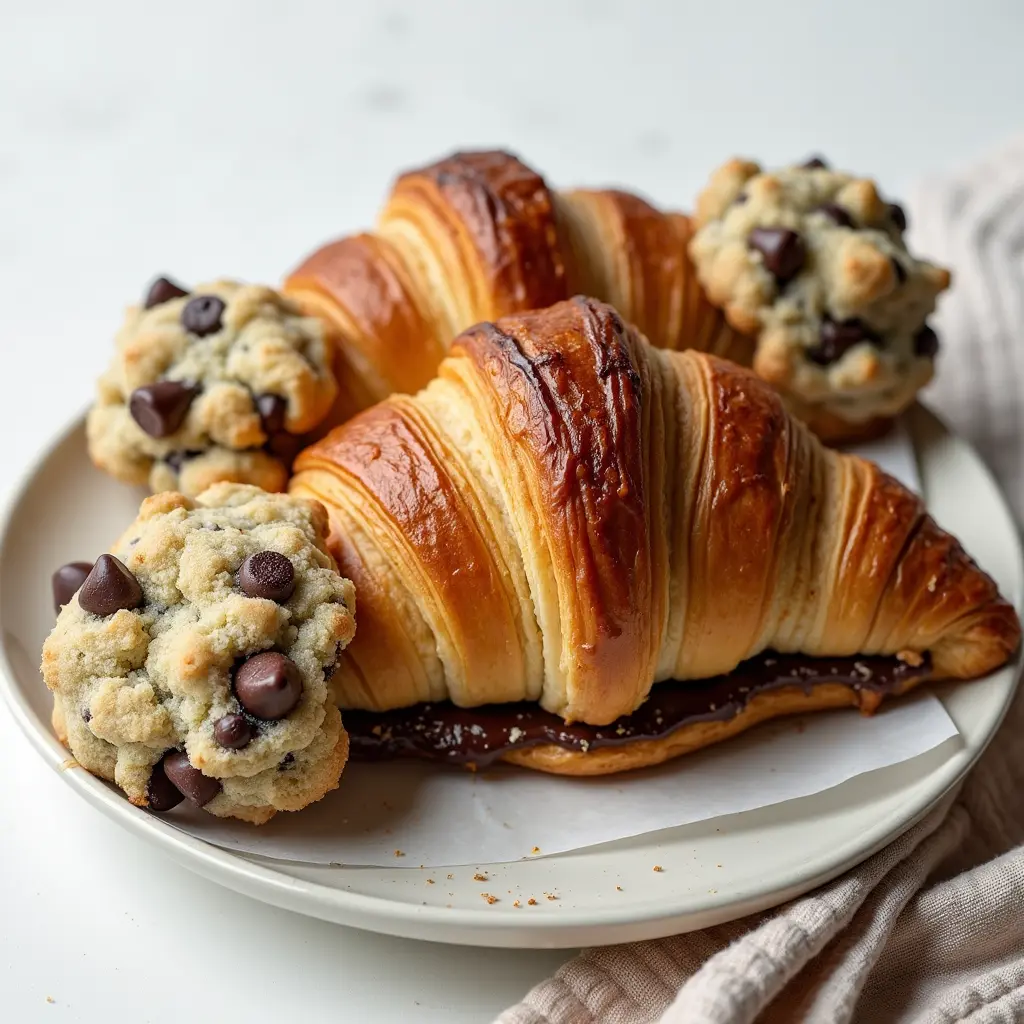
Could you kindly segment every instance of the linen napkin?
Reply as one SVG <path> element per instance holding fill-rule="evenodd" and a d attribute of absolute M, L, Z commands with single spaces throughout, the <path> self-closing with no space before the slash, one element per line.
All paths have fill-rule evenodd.
<path fill-rule="evenodd" d="M 851 872 L 806 896 L 762 915 L 667 939 L 584 951 L 498 1018 L 498 1024 L 775 1024 L 840 1022 L 918 1024 L 1005 1024 L 1024 1020 L 1024 741 L 1024 692 L 1015 701 L 996 739 L 966 781 L 908 833 Z M 953 429 L 974 443 L 999 479 L 1020 523 L 1024 508 L 1024 136 L 1005 145 L 962 173 L 921 182 L 909 200 L 913 248 L 954 267 L 954 285 L 934 321 L 944 342 L 937 379 L 925 398 Z"/>

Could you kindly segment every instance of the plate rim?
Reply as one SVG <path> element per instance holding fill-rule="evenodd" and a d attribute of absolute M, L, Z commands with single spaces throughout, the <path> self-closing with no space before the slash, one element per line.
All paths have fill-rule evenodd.
<path fill-rule="evenodd" d="M 0 640 L 0 691 L 16 723 L 33 748 L 80 794 L 109 819 L 152 843 L 178 863 L 215 882 L 250 897 L 309 916 L 395 936 L 459 944 L 520 948 L 562 948 L 654 938 L 713 925 L 770 908 L 828 882 L 873 855 L 918 823 L 952 791 L 980 757 L 1000 727 L 1019 687 L 1024 658 L 1021 651 L 1000 671 L 1013 673 L 1000 709 L 983 740 L 974 749 L 964 744 L 925 778 L 935 781 L 925 801 L 908 816 L 895 808 L 855 849 L 810 875 L 795 866 L 768 890 L 741 889 L 728 901 L 711 899 L 708 894 L 693 895 L 683 911 L 668 896 L 666 905 L 638 914 L 627 901 L 617 908 L 571 908 L 556 916 L 537 915 L 527 920 L 510 908 L 473 909 L 415 905 L 406 901 L 336 888 L 275 869 L 272 860 L 211 845 L 126 802 L 111 785 L 70 763 L 69 754 L 48 728 L 42 728 L 15 680 L 18 676 L 8 654 L 6 632 Z M 0 567 L 4 564 L 10 528 L 26 491 L 51 456 L 84 426 L 84 414 L 81 410 L 51 436 L 13 481 L 0 512 Z M 908 420 L 917 458 L 920 428 L 938 428 L 939 437 L 962 445 L 991 486 L 999 509 L 1013 527 L 1014 555 L 1019 578 L 1024 579 L 1024 553 L 1020 533 L 998 481 L 972 444 L 949 429 L 934 412 L 919 404 L 911 410 Z M 563 858 L 585 853 L 587 849 L 554 855 Z"/>

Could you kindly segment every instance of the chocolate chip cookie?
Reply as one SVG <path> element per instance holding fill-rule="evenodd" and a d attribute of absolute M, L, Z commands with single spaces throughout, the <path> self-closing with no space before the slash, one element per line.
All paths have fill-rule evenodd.
<path fill-rule="evenodd" d="M 890 416 L 904 408 L 931 377 L 939 339 L 926 323 L 940 293 L 950 285 L 950 271 L 912 256 L 905 244 L 906 217 L 901 207 L 881 198 L 874 182 L 830 169 L 818 158 L 803 164 L 768 173 L 755 163 L 733 159 L 717 170 L 697 202 L 698 230 L 689 247 L 699 279 L 711 301 L 722 308 L 733 328 L 758 339 L 753 369 L 785 393 L 798 412 L 818 411 L 855 424 Z"/>
<path fill-rule="evenodd" d="M 138 518 L 115 545 L 92 564 L 76 562 L 54 574 L 54 597 L 63 608 L 43 649 L 42 673 L 54 696 L 54 727 L 82 767 L 121 786 L 132 803 L 167 812 L 186 798 L 211 813 L 261 823 L 280 810 L 298 810 L 335 788 L 347 757 L 348 740 L 326 682 L 339 655 L 354 634 L 354 587 L 338 573 L 326 547 L 327 515 L 319 503 L 236 484 L 219 483 L 194 500 L 170 491 L 144 500 Z"/>
<path fill-rule="evenodd" d="M 288 300 L 270 288 L 220 280 L 190 292 L 165 278 L 159 278 L 151 287 L 142 305 L 130 308 L 116 342 L 116 358 L 98 383 L 98 396 L 86 422 L 90 454 L 97 466 L 127 483 L 148 483 L 153 492 L 174 489 L 193 496 L 219 480 L 251 483 L 273 492 L 285 488 L 291 460 L 301 444 L 296 437 L 316 427 L 329 411 L 337 389 L 323 323 L 304 315 Z"/>

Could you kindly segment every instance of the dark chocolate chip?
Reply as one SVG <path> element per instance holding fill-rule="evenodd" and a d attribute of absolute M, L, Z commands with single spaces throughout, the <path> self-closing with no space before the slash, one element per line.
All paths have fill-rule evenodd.
<path fill-rule="evenodd" d="M 243 715 L 236 713 L 229 713 L 218 719 L 214 726 L 214 737 L 220 746 L 230 749 L 241 749 L 248 745 L 252 738 L 252 727 Z"/>
<path fill-rule="evenodd" d="M 222 317 L 225 306 L 224 302 L 216 296 L 208 295 L 199 295 L 192 298 L 185 306 L 181 314 L 181 324 L 190 332 L 200 337 L 204 337 L 220 330 L 222 326 Z"/>
<path fill-rule="evenodd" d="M 289 769 L 294 765 L 295 759 L 294 753 L 289 752 L 278 764 L 278 771 L 285 771 Z"/>
<path fill-rule="evenodd" d="M 838 322 L 826 319 L 821 327 L 819 345 L 807 353 L 810 359 L 820 365 L 828 365 L 837 361 L 851 348 L 864 341 L 874 340 L 872 333 L 861 321 L 854 319 Z"/>
<path fill-rule="evenodd" d="M 204 453 L 199 450 L 185 450 L 183 451 L 174 451 L 165 456 L 164 460 L 175 472 L 180 474 L 182 467 L 186 461 L 198 457 Z"/>
<path fill-rule="evenodd" d="M 170 754 L 164 757 L 153 769 L 147 787 L 147 799 L 149 808 L 154 811 L 161 812 L 168 811 L 182 802 L 183 796 L 179 790 L 170 780 L 165 772 L 165 763 Z"/>
<path fill-rule="evenodd" d="M 936 355 L 939 349 L 939 340 L 935 331 L 929 326 L 925 324 L 917 333 L 914 337 L 914 351 L 917 356 L 932 358 Z"/>
<path fill-rule="evenodd" d="M 819 207 L 818 210 L 839 226 L 851 228 L 855 226 L 852 218 L 848 211 L 840 205 L 833 203 L 826 203 Z"/>
<path fill-rule="evenodd" d="M 262 652 L 247 659 L 237 670 L 234 682 L 236 695 L 243 708 L 257 719 L 276 720 L 284 717 L 292 711 L 300 701 L 303 688 L 303 680 L 297 665 L 284 655 L 276 652 Z"/>
<path fill-rule="evenodd" d="M 749 197 L 746 193 L 742 192 L 737 195 L 733 201 L 733 205 L 741 205 L 747 202 Z"/>
<path fill-rule="evenodd" d="M 185 296 L 189 294 L 187 290 L 182 288 L 171 280 L 165 277 L 159 277 L 151 284 L 144 301 L 144 308 L 149 309 L 173 299 Z"/>
<path fill-rule="evenodd" d="M 903 284 L 907 279 L 907 271 L 900 261 L 894 257 L 891 257 L 891 262 L 898 284 Z"/>
<path fill-rule="evenodd" d="M 748 245 L 762 254 L 765 266 L 780 283 L 785 283 L 794 277 L 804 265 L 806 254 L 804 243 L 799 234 L 791 229 L 775 227 L 761 227 L 753 230 L 748 237 Z"/>
<path fill-rule="evenodd" d="M 91 562 L 78 561 L 63 565 L 53 573 L 51 580 L 55 611 L 59 613 L 62 607 L 69 602 L 85 581 L 94 566 Z"/>
<path fill-rule="evenodd" d="M 248 597 L 263 598 L 283 603 L 291 597 L 295 588 L 295 575 L 292 563 L 286 556 L 275 551 L 265 550 L 252 554 L 246 558 L 239 569 L 237 578 L 239 587 Z"/>
<path fill-rule="evenodd" d="M 176 751 L 166 755 L 162 762 L 165 776 L 184 796 L 201 808 L 221 792 L 221 781 L 205 775 L 190 764 L 186 752 Z"/>
<path fill-rule="evenodd" d="M 285 399 L 275 394 L 265 393 L 256 397 L 255 402 L 262 421 L 264 431 L 269 437 L 282 432 L 285 428 L 285 422 L 287 411 L 287 403 Z"/>
<path fill-rule="evenodd" d="M 828 165 L 820 156 L 814 156 L 803 163 L 802 167 L 806 169 L 827 169 Z"/>
<path fill-rule="evenodd" d="M 82 709 L 81 713 L 81 717 L 83 721 L 87 724 L 91 721 L 92 717 L 92 711 L 87 707 Z"/>
<path fill-rule="evenodd" d="M 187 381 L 165 380 L 137 388 L 131 395 L 129 401 L 129 410 L 133 418 L 142 430 L 152 437 L 159 438 L 171 435 L 181 426 L 198 391 L 195 385 Z"/>
<path fill-rule="evenodd" d="M 106 616 L 122 609 L 134 609 L 143 602 L 143 592 L 136 578 L 120 560 L 109 554 L 103 554 L 97 560 L 78 592 L 78 603 L 83 610 L 99 616 Z"/>
<path fill-rule="evenodd" d="M 888 212 L 890 217 L 900 232 L 904 232 L 907 228 L 907 220 L 905 212 L 901 206 L 895 203 L 888 204 Z"/>

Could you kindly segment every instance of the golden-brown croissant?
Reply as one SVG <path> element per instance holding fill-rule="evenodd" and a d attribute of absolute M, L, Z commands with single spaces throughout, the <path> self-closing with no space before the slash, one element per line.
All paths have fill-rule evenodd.
<path fill-rule="evenodd" d="M 729 327 L 723 314 L 708 302 L 690 265 L 687 249 L 693 230 L 690 217 L 660 212 L 639 197 L 622 191 L 551 191 L 536 172 L 505 152 L 464 152 L 399 176 L 373 234 L 360 234 L 329 243 L 311 255 L 285 279 L 284 292 L 334 328 L 341 390 L 333 417 L 336 423 L 394 393 L 413 393 L 430 382 L 453 337 L 472 324 L 518 312 L 545 307 L 579 292 L 611 302 L 660 347 L 701 349 L 749 364 L 754 343 Z"/>
<path fill-rule="evenodd" d="M 638 196 L 618 190 L 551 191 L 539 175 L 506 152 L 460 153 L 399 177 L 374 231 L 331 242 L 310 256 L 285 280 L 285 293 L 333 327 L 340 391 L 330 422 L 337 423 L 393 393 L 413 393 L 431 380 L 453 337 L 474 323 L 549 305 L 582 293 L 611 303 L 659 348 L 705 350 L 750 366 L 784 392 L 792 410 L 828 441 L 861 438 L 880 432 L 931 375 L 934 349 L 910 352 L 910 337 L 889 338 L 894 322 L 920 328 L 935 299 L 928 282 L 949 274 L 911 257 L 871 183 L 821 169 L 794 168 L 747 184 L 757 193 L 730 231 L 750 230 L 742 224 L 791 222 L 802 231 L 803 270 L 781 291 L 760 253 L 742 238 L 718 240 L 723 231 L 710 215 L 733 203 L 746 178 L 730 192 L 717 185 L 718 207 L 703 197 L 701 237 L 694 243 L 695 222 L 683 214 L 660 211 Z M 802 206 L 819 194 L 830 210 L 843 201 L 852 209 L 841 224 Z M 756 315 L 738 305 L 734 290 L 745 298 L 753 291 L 768 312 L 761 338 Z M 874 209 L 851 201 L 868 189 L 884 222 L 866 220 Z M 836 286 L 835 281 L 872 276 L 873 289 Z M 816 344 L 813 328 L 824 316 L 828 345 Z M 845 318 L 837 325 L 828 320 L 827 310 Z M 866 304 L 860 322 L 856 295 Z"/>
<path fill-rule="evenodd" d="M 436 379 L 414 397 L 393 395 L 299 454 L 292 491 L 322 501 L 331 514 L 331 549 L 358 592 L 357 638 L 343 653 L 333 682 L 342 708 L 383 710 L 446 700 L 461 708 L 528 700 L 567 721 L 603 727 L 635 712 L 659 680 L 707 681 L 769 651 L 830 658 L 870 656 L 854 663 L 869 681 L 875 656 L 898 656 L 905 671 L 888 690 L 899 693 L 925 678 L 974 678 L 1004 663 L 1020 641 L 1019 621 L 994 584 L 925 512 L 920 500 L 869 462 L 829 450 L 786 413 L 777 394 L 750 372 L 705 354 L 654 350 L 610 306 L 579 297 L 546 309 L 475 326 L 457 338 Z M 754 693 L 728 722 L 697 721 L 693 729 L 602 751 L 552 743 L 508 751 L 507 758 L 557 771 L 594 772 L 651 763 L 780 713 L 847 702 L 877 705 L 876 690 L 827 681 L 839 672 L 800 675 L 797 686 Z"/>

